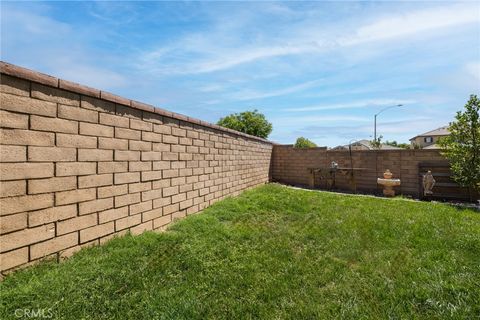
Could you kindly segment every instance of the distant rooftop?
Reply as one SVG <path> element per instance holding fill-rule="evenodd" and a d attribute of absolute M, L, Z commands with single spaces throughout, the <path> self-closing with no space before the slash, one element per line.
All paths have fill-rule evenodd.
<path fill-rule="evenodd" d="M 444 126 L 418 135 L 410 139 L 411 140 L 413 140 L 418 137 L 431 136 L 445 136 L 450 134 L 449 129 L 448 131 L 448 126 Z"/>
<path fill-rule="evenodd" d="M 351 143 L 351 146 L 363 146 L 367 148 L 369 150 L 374 150 L 375 148 L 370 141 L 366 139 L 361 139 L 363 140 L 356 141 Z M 385 144 L 382 143 L 380 147 L 381 150 L 395 150 L 402 149 L 402 148 L 389 145 Z M 348 144 L 346 145 L 342 145 L 332 148 L 334 150 L 341 150 L 348 149 L 349 145 Z"/>

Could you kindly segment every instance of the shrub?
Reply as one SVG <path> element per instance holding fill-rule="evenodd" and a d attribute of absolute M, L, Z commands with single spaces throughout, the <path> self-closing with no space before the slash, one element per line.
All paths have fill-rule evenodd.
<path fill-rule="evenodd" d="M 479 116 L 480 102 L 476 95 L 471 95 L 469 100 L 465 106 L 465 110 L 456 112 L 456 121 L 450 123 L 449 129 L 450 135 L 440 140 L 439 143 L 443 150 L 443 154 L 450 162 L 451 169 L 455 179 L 460 185 L 480 190 L 480 120 Z"/>
<path fill-rule="evenodd" d="M 313 148 L 318 146 L 313 142 L 308 139 L 303 137 L 299 137 L 296 141 L 295 145 L 293 146 L 296 148 Z"/>

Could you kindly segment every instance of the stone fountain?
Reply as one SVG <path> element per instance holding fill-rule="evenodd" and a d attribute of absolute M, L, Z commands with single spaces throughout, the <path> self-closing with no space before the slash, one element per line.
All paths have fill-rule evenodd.
<path fill-rule="evenodd" d="M 386 197 L 391 197 L 395 196 L 395 190 L 392 188 L 395 186 L 399 186 L 401 183 L 400 179 L 392 179 L 393 174 L 391 173 L 389 169 L 387 169 L 384 173 L 382 178 L 377 178 L 377 184 L 384 186 L 383 193 Z"/>

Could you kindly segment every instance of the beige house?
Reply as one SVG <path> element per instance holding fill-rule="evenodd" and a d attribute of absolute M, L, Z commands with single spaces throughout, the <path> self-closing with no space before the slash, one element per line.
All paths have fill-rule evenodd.
<path fill-rule="evenodd" d="M 412 147 L 417 147 L 429 149 L 439 149 L 438 145 L 436 144 L 440 138 L 447 136 L 451 133 L 448 131 L 448 126 L 444 126 L 416 136 L 410 139 Z"/>

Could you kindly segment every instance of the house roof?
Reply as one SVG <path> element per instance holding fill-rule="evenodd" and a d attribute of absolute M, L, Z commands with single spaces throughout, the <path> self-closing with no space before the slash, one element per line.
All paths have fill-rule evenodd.
<path fill-rule="evenodd" d="M 363 140 L 356 141 L 351 143 L 352 146 L 363 146 L 365 147 L 369 150 L 373 150 L 375 149 L 370 141 L 366 139 L 361 139 Z M 380 147 L 381 150 L 396 150 L 401 149 L 403 148 L 388 145 L 382 143 Z M 337 150 L 348 149 L 349 145 L 348 144 L 346 145 L 341 145 L 333 148 L 331 149 Z"/>
<path fill-rule="evenodd" d="M 431 136 L 445 136 L 450 134 L 449 129 L 448 131 L 448 126 L 444 126 L 439 128 L 438 128 L 418 135 L 410 139 L 410 141 L 413 140 L 418 137 Z"/>
<path fill-rule="evenodd" d="M 381 144 L 381 145 L 380 149 L 383 150 L 399 150 L 404 148 L 402 148 L 398 147 L 385 144 Z"/>

